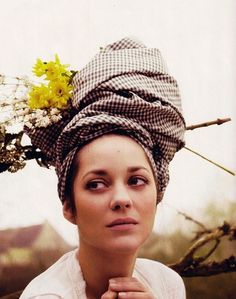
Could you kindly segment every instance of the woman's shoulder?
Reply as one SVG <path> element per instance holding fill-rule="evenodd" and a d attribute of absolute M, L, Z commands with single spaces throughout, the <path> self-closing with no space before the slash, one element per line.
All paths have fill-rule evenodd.
<path fill-rule="evenodd" d="M 160 273 L 165 276 L 166 275 L 174 279 L 182 279 L 177 272 L 176 272 L 167 266 L 162 263 L 157 261 L 144 258 L 137 258 L 136 263 L 136 268 L 142 270 L 142 272 L 150 273 L 153 275 L 159 275 Z"/>
<path fill-rule="evenodd" d="M 67 298 L 69 293 L 73 292 L 73 282 L 75 274 L 79 273 L 73 273 L 73 268 L 71 274 L 71 267 L 70 263 L 74 264 L 72 261 L 75 255 L 75 251 L 72 251 L 65 254 L 55 263 L 44 272 L 39 275 L 32 280 L 27 286 L 21 295 L 20 299 L 39 298 Z"/>
<path fill-rule="evenodd" d="M 182 279 L 180 275 L 176 272 L 167 266 L 157 261 L 142 258 L 138 258 L 136 261 L 135 270 L 138 276 L 145 281 L 150 288 L 155 292 L 162 296 L 161 298 L 171 298 L 182 299 L 186 298 L 185 291 L 185 287 Z"/>

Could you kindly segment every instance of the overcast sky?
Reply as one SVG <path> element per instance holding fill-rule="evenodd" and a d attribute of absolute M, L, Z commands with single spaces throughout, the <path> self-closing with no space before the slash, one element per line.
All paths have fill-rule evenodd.
<path fill-rule="evenodd" d="M 236 138 L 235 111 L 236 89 L 235 85 L 236 73 L 236 2 L 232 0 L 125 0 L 12 0 L 5 1 L 0 0 L 0 26 L 1 30 L 0 65 L 0 72 L 11 76 L 30 75 L 32 66 L 37 58 L 52 59 L 57 52 L 63 63 L 69 63 L 72 69 L 79 69 L 84 66 L 100 47 L 126 36 L 133 36 L 141 40 L 148 46 L 160 49 L 168 65 L 170 72 L 177 80 L 181 90 L 184 114 L 188 125 L 231 116 L 233 121 L 224 125 L 186 132 L 186 145 L 236 172 Z M 177 228 L 180 223 L 173 222 L 175 213 L 169 206 L 179 209 L 196 217 L 200 217 L 205 206 L 210 202 L 223 207 L 230 201 L 236 202 L 236 178 L 183 149 L 177 155 L 171 166 L 171 180 L 161 207 L 158 212 L 155 230 L 168 232 L 173 226 Z M 71 225 L 64 220 L 61 214 L 61 207 L 56 190 L 57 180 L 53 170 L 41 169 L 33 161 L 24 169 L 15 174 L 5 173 L 0 175 L 0 229 L 20 225 L 27 225 L 48 219 L 68 240 L 75 242 L 75 233 Z"/>

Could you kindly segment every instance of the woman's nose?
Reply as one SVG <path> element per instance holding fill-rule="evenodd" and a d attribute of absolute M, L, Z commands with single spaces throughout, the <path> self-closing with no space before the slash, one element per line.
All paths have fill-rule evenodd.
<path fill-rule="evenodd" d="M 130 208 L 132 205 L 132 201 L 130 197 L 129 193 L 125 186 L 117 186 L 114 190 L 110 203 L 110 208 L 113 210 L 120 210 Z"/>

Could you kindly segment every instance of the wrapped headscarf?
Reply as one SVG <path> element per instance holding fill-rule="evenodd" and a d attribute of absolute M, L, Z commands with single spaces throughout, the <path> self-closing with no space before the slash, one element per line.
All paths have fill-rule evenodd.
<path fill-rule="evenodd" d="M 32 130 L 26 130 L 33 144 L 40 148 L 50 161 L 51 165 L 55 166 L 58 177 L 58 191 L 61 202 L 65 201 L 65 190 L 73 159 L 79 148 L 90 141 L 104 134 L 120 131 L 124 132 L 138 142 L 147 154 L 155 176 L 161 198 L 169 179 L 168 166 L 175 153 L 184 146 L 184 139 L 185 123 L 181 111 L 181 101 L 178 86 L 174 78 L 169 75 L 165 64 L 159 50 L 154 48 L 148 49 L 144 45 L 129 38 L 125 38 L 104 48 L 80 71 L 73 77 L 73 88 L 72 109 L 57 123 L 44 128 L 39 128 Z"/>

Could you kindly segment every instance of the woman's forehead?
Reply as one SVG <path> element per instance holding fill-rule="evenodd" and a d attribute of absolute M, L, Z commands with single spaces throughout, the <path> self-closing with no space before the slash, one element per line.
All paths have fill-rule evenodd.
<path fill-rule="evenodd" d="M 109 161 L 109 163 L 113 163 L 114 166 L 121 162 L 126 162 L 128 167 L 136 167 L 145 165 L 149 164 L 148 160 L 145 153 L 143 149 L 135 140 L 128 136 L 121 135 L 115 134 L 107 134 L 102 136 L 95 139 L 86 145 L 78 152 L 77 157 L 80 167 L 85 163 L 87 165 L 106 165 Z"/>

